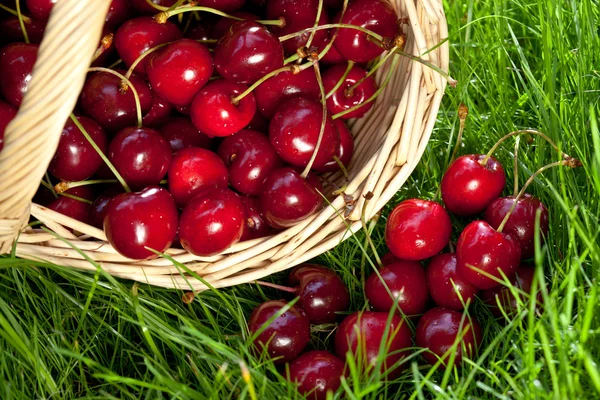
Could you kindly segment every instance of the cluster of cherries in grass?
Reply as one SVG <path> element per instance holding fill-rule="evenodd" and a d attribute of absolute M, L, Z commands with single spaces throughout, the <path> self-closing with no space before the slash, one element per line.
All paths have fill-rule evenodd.
<path fill-rule="evenodd" d="M 119 253 L 131 259 L 152 259 L 178 241 L 185 250 L 202 257 L 221 253 L 239 241 L 262 237 L 291 226 L 317 212 L 323 205 L 323 188 L 318 174 L 334 172 L 347 166 L 353 154 L 353 138 L 343 120 L 364 116 L 380 89 L 366 64 L 385 51 L 401 48 L 397 13 L 387 0 L 353 0 L 342 10 L 342 1 L 328 0 L 320 10 L 318 0 L 206 0 L 188 1 L 164 0 L 112 0 L 102 38 L 73 116 L 66 123 L 44 187 L 56 186 L 55 197 L 45 203 L 49 208 L 105 230 L 108 240 Z M 25 0 L 24 15 L 3 5 L 0 9 L 2 41 L 9 41 L 0 50 L 0 134 L 14 117 L 28 85 L 45 24 L 55 0 Z"/>

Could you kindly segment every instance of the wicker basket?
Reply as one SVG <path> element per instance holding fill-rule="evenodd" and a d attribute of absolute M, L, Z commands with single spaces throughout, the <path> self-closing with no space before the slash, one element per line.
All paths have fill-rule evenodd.
<path fill-rule="evenodd" d="M 302 263 L 332 248 L 361 228 L 361 211 L 369 220 L 386 204 L 405 182 L 421 158 L 433 128 L 447 80 L 429 67 L 401 56 L 400 62 L 389 84 L 367 116 L 350 124 L 356 143 L 355 155 L 349 167 L 349 181 L 338 172 L 327 179 L 340 187 L 345 186 L 344 193 L 330 197 L 330 205 L 297 225 L 270 237 L 238 243 L 219 256 L 198 257 L 174 247 L 167 252 L 173 260 L 162 258 L 146 261 L 134 261 L 121 256 L 107 242 L 104 232 L 31 202 L 57 146 L 62 129 L 77 100 L 85 79 L 87 69 L 98 42 L 110 0 L 60 0 L 53 9 L 39 52 L 32 79 L 17 116 L 6 129 L 4 149 L 0 153 L 0 243 L 2 254 L 13 250 L 18 257 L 46 261 L 73 268 L 95 271 L 98 265 L 113 276 L 142 282 L 158 286 L 186 290 L 202 290 L 208 288 L 202 280 L 214 287 L 223 287 L 249 282 Z M 441 0 L 394 0 L 399 14 L 405 18 L 402 27 L 407 35 L 405 51 L 432 63 L 445 72 L 448 68 L 448 43 L 434 47 L 448 36 Z M 30 214 L 45 225 L 46 229 L 28 226 Z M 388 63 L 376 73 L 379 83 L 387 73 Z"/>

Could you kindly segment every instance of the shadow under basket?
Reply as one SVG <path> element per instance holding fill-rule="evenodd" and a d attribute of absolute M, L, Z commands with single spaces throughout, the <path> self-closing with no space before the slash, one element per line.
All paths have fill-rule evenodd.
<path fill-rule="evenodd" d="M 174 247 L 167 251 L 168 256 L 146 261 L 134 261 L 121 256 L 107 242 L 104 232 L 31 202 L 57 146 L 64 124 L 75 105 L 100 36 L 110 0 L 62 0 L 53 8 L 27 93 L 16 117 L 6 130 L 4 148 L 0 154 L 0 241 L 3 254 L 14 250 L 18 257 L 84 270 L 96 271 L 93 261 L 111 275 L 162 287 L 197 291 L 207 289 L 205 282 L 217 288 L 246 283 L 303 263 L 331 249 L 361 228 L 361 215 L 364 210 L 367 221 L 380 211 L 401 187 L 419 162 L 429 140 L 446 86 L 445 78 L 424 64 L 400 55 L 398 65 L 384 91 L 380 94 L 371 110 L 361 119 L 348 122 L 355 139 L 355 153 L 348 169 L 348 181 L 340 172 L 328 176 L 329 186 L 325 187 L 329 203 L 322 210 L 296 225 L 273 236 L 237 243 L 221 255 L 201 258 Z M 438 44 L 447 38 L 447 27 L 441 0 L 394 0 L 393 4 L 403 21 L 401 28 L 406 34 L 405 52 L 420 58 L 447 72 L 449 59 L 448 43 Z M 376 72 L 376 81 L 383 82 L 392 63 L 389 61 Z M 30 214 L 44 225 L 27 226 Z M 332 195 L 336 187 L 345 187 L 344 194 Z"/>

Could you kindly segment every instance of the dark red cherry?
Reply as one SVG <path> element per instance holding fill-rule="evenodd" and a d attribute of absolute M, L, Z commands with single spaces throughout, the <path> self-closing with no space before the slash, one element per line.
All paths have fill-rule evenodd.
<path fill-rule="evenodd" d="M 362 366 L 361 371 L 366 371 L 380 365 L 379 370 L 383 373 L 387 373 L 387 377 L 391 379 L 399 376 L 404 366 L 400 361 L 411 353 L 412 341 L 412 334 L 406 322 L 398 314 L 393 314 L 386 337 L 386 327 L 388 323 L 388 313 L 364 311 L 351 314 L 338 326 L 334 340 L 336 354 L 342 359 L 346 360 L 346 354 L 351 351 L 357 363 Z M 382 341 L 384 350 L 380 355 Z"/>
<path fill-rule="evenodd" d="M 178 27 L 174 23 L 167 21 L 163 24 L 156 22 L 155 19 L 149 16 L 144 16 L 131 19 L 126 22 L 116 31 L 114 39 L 117 52 L 127 67 L 130 67 L 139 56 L 148 50 L 158 45 L 174 41 L 182 38 L 182 34 Z M 148 57 L 136 66 L 135 71 L 140 73 L 144 73 L 146 64 Z"/>
<path fill-rule="evenodd" d="M 115 28 L 120 25 L 127 20 L 130 14 L 129 0 L 112 0 L 106 17 L 104 26 L 105 30 L 109 30 L 114 31 Z"/>
<path fill-rule="evenodd" d="M 245 221 L 244 231 L 240 241 L 244 241 L 264 237 L 270 235 L 276 231 L 264 221 L 259 212 L 259 204 L 257 198 L 243 195 L 245 196 L 239 196 L 244 204 L 245 212 Z"/>
<path fill-rule="evenodd" d="M 250 122 L 245 128 L 245 129 L 249 129 L 254 130 L 261 132 L 268 132 L 268 125 L 269 121 L 260 113 L 259 112 L 255 112 L 253 118 Z"/>
<path fill-rule="evenodd" d="M 239 95 L 247 89 L 245 85 L 234 83 L 223 79 L 219 79 L 211 82 L 201 89 L 192 102 L 190 110 L 190 115 L 193 123 L 199 130 L 212 137 L 216 136 L 221 137 L 232 135 L 245 127 L 251 122 L 256 111 L 256 106 L 253 94 L 251 93 L 242 98 L 238 104 L 234 104 L 232 100 L 234 97 Z"/>
<path fill-rule="evenodd" d="M 190 117 L 191 105 L 190 103 L 190 105 L 182 106 L 174 106 L 178 113 L 187 117 Z"/>
<path fill-rule="evenodd" d="M 299 97 L 288 100 L 282 105 L 275 114 L 269 125 L 269 134 L 272 145 L 283 160 L 295 166 L 304 167 L 308 164 L 315 149 L 319 137 L 323 115 L 322 105 L 317 101 Z M 322 139 L 313 165 L 313 169 L 318 169 L 328 163 L 336 153 L 340 141 L 338 131 L 331 118 L 327 116 Z"/>
<path fill-rule="evenodd" d="M 109 203 L 116 195 L 123 193 L 123 188 L 117 185 L 113 185 L 107 189 L 95 199 L 91 206 L 88 218 L 88 224 L 103 230 L 103 224 L 104 218 L 106 214 L 106 210 Z"/>
<path fill-rule="evenodd" d="M 374 102 L 365 103 L 368 99 L 374 95 L 378 88 L 377 84 L 372 76 L 367 78 L 355 88 L 351 90 L 349 89 L 367 75 L 367 71 L 358 66 L 354 65 L 349 72 L 343 82 L 339 87 L 327 100 L 327 109 L 332 114 L 337 114 L 360 104 L 365 104 L 353 111 L 340 117 L 341 119 L 360 118 L 373 106 Z M 346 70 L 346 65 L 336 65 L 323 72 L 323 82 L 326 93 L 329 93 L 337 84 L 343 76 Z"/>
<path fill-rule="evenodd" d="M 505 312 L 508 317 L 515 317 L 521 308 L 519 305 L 519 299 L 523 304 L 527 304 L 529 297 L 528 295 L 532 294 L 532 284 L 536 270 L 532 266 L 521 265 L 517 270 L 510 282 L 514 287 L 516 297 L 509 287 L 502 285 L 492 289 L 486 290 L 481 292 L 480 297 L 490 310 L 495 317 L 502 317 Z M 534 300 L 538 303 L 536 308 L 540 308 L 543 300 L 539 292 Z"/>
<path fill-rule="evenodd" d="M 534 246 L 536 213 L 540 211 L 540 232 L 541 238 L 547 237 L 549 231 L 548 210 L 536 197 L 526 193 L 518 200 L 514 210 L 503 228 L 503 232 L 511 235 L 518 241 L 521 248 L 521 258 L 526 259 L 533 258 L 535 249 Z M 494 230 L 498 228 L 516 200 L 514 195 L 497 199 L 491 202 L 487 207 L 484 214 L 484 220 L 490 224 Z"/>
<path fill-rule="evenodd" d="M 388 218 L 385 236 L 386 243 L 391 252 L 397 257 L 404 260 L 423 260 L 431 257 L 438 253 L 447 245 L 451 235 L 451 222 L 447 213 L 441 205 L 435 202 L 421 199 L 408 199 L 396 206 Z"/>
<path fill-rule="evenodd" d="M 262 191 L 259 197 L 260 209 L 261 216 L 272 226 L 277 229 L 290 227 L 310 216 L 320 209 L 322 205 L 322 196 L 311 183 L 301 177 L 300 173 L 291 168 L 282 168 L 272 172 L 264 183 Z"/>
<path fill-rule="evenodd" d="M 47 20 L 54 5 L 59 0 L 26 0 L 25 2 L 33 18 L 40 20 Z"/>
<path fill-rule="evenodd" d="M 459 311 L 463 309 L 465 304 L 473 302 L 479 290 L 462 277 L 456 270 L 457 261 L 455 253 L 442 253 L 432 258 L 427 268 L 427 284 L 432 298 L 438 306 L 453 309 Z"/>
<path fill-rule="evenodd" d="M 216 187 L 227 188 L 228 184 L 228 172 L 226 166 L 218 155 L 209 150 L 193 147 L 189 147 L 174 153 L 168 171 L 168 180 L 169 190 L 172 194 L 178 207 L 182 208 L 196 195 L 206 189 Z"/>
<path fill-rule="evenodd" d="M 59 195 L 60 196 L 47 206 L 48 208 L 84 223 L 88 223 L 88 217 L 91 207 L 91 203 L 86 202 L 70 197 Z M 73 188 L 66 191 L 67 194 L 72 195 L 85 200 L 91 201 L 95 198 L 92 189 L 88 186 L 82 186 Z"/>
<path fill-rule="evenodd" d="M 253 21 L 239 21 L 231 26 L 217 44 L 214 51 L 214 62 L 216 71 L 226 79 L 236 83 L 251 84 L 261 78 L 266 74 L 283 66 L 283 50 L 279 41 L 265 26 Z"/>
<path fill-rule="evenodd" d="M 157 254 L 145 248 L 147 247 L 159 252 L 164 252 L 169 248 L 177 233 L 178 219 L 177 209 L 170 193 L 165 189 L 155 186 L 150 186 L 139 192 L 124 193 L 116 196 L 110 201 L 105 211 L 104 228 L 108 241 L 121 255 L 133 259 L 149 259 L 156 258 Z"/>
<path fill-rule="evenodd" d="M 239 196 L 231 190 L 215 187 L 203 191 L 189 201 L 181 215 L 179 227 L 180 242 L 184 249 L 197 256 L 209 256 L 221 253 L 240 240 L 244 228 L 245 218 L 244 206 Z"/>
<path fill-rule="evenodd" d="M 509 234 L 497 232 L 485 221 L 477 220 L 468 224 L 460 235 L 456 247 L 457 264 L 456 271 L 467 281 L 479 289 L 490 289 L 501 285 L 488 275 L 496 278 L 502 280 L 502 273 L 510 279 L 518 268 L 521 257 L 520 243 Z M 486 275 L 477 270 L 484 271 Z"/>
<path fill-rule="evenodd" d="M 342 55 L 338 51 L 335 46 L 331 46 L 327 52 L 320 61 L 327 65 L 332 65 L 346 63 L 346 58 Z M 330 30 L 329 37 L 328 36 L 327 45 L 332 38 L 333 38 L 334 30 Z"/>
<path fill-rule="evenodd" d="M 313 68 L 309 68 L 295 74 L 290 71 L 281 72 L 265 81 L 254 90 L 254 94 L 259 111 L 267 118 L 272 118 L 276 111 L 283 103 L 292 98 L 299 97 L 303 97 L 318 101 L 320 97 L 320 91 L 316 76 Z"/>
<path fill-rule="evenodd" d="M 8 103 L 15 107 L 19 108 L 32 76 L 32 72 L 34 64 L 37 58 L 37 53 L 39 46 L 35 44 L 17 43 L 12 43 L 0 49 L 0 75 L 1 79 L 0 88 L 0 93 Z"/>
<path fill-rule="evenodd" d="M 138 13 L 148 15 L 154 15 L 160 12 L 158 8 L 151 6 L 153 5 L 148 4 L 147 0 L 129 0 L 134 10 Z M 170 7 L 174 5 L 177 0 L 151 0 L 154 4 L 160 7 Z"/>
<path fill-rule="evenodd" d="M 197 40 L 208 40 L 212 39 L 211 31 L 211 25 L 203 20 L 202 18 L 201 22 L 189 28 L 185 34 L 185 37 L 190 39 Z M 205 44 L 210 47 L 215 47 L 210 43 Z"/>
<path fill-rule="evenodd" d="M 345 374 L 345 363 L 337 357 L 327 351 L 312 350 L 305 353 L 290 363 L 289 368 L 289 375 L 288 379 L 298 385 L 297 390 L 308 399 L 321 400 L 326 400 L 328 392 L 335 393 L 341 384 L 341 379 Z"/>
<path fill-rule="evenodd" d="M 337 312 L 343 312 L 348 310 L 350 302 L 348 291 L 344 283 L 339 276 L 329 269 L 315 264 L 303 264 L 293 269 L 289 276 L 289 284 L 297 287 L 296 295 L 300 297 L 298 304 L 305 312 L 309 320 L 313 324 L 321 324 L 335 322 L 338 316 Z"/>
<path fill-rule="evenodd" d="M 210 30 L 210 35 L 205 38 L 211 38 L 218 39 L 222 37 L 226 34 L 227 30 L 231 28 L 238 21 L 234 19 L 225 17 L 220 17 Z M 244 11 L 236 11 L 229 14 L 233 16 L 239 18 L 243 20 L 249 20 L 251 21 L 260 19 L 259 17 L 252 13 Z"/>
<path fill-rule="evenodd" d="M 168 102 L 157 94 L 153 92 L 152 100 L 152 104 L 150 109 L 143 117 L 143 126 L 154 128 L 166 122 L 170 119 L 171 114 L 173 110 L 173 106 Z"/>
<path fill-rule="evenodd" d="M 388 252 L 382 257 L 381 258 L 382 265 L 384 266 L 392 264 L 403 260 L 401 260 L 395 256 L 392 252 Z"/>
<path fill-rule="evenodd" d="M 429 294 L 426 279 L 425 270 L 419 262 L 413 261 L 400 261 L 385 266 L 378 271 L 380 273 L 373 272 L 365 282 L 365 295 L 375 310 L 380 311 L 388 311 L 394 307 L 394 300 L 397 299 L 398 306 L 402 313 L 408 316 L 420 314 L 425 311 L 429 298 Z M 388 288 L 392 295 L 388 294 Z"/>
<path fill-rule="evenodd" d="M 16 42 L 24 42 L 25 40 L 20 23 L 19 18 L 15 16 L 11 16 L 0 20 L 0 45 Z M 46 26 L 46 21 L 42 21 L 34 19 L 31 19 L 27 22 L 23 21 L 30 43 L 39 44 L 43 37 Z"/>
<path fill-rule="evenodd" d="M 277 154 L 271 145 L 267 136 L 259 132 L 246 129 L 224 139 L 219 148 L 218 153 L 225 163 L 229 171 L 229 181 L 233 188 L 244 194 L 256 196 L 260 194 L 265 180 L 272 171 L 282 166 L 282 162 Z"/>
<path fill-rule="evenodd" d="M 441 181 L 441 192 L 443 201 L 448 211 L 454 214 L 462 216 L 471 216 L 483 212 L 490 203 L 501 195 L 505 185 L 505 174 L 501 164 L 493 156 L 488 159 L 485 166 L 480 163 L 487 157 L 483 155 L 466 155 L 458 158 L 449 166 Z"/>
<path fill-rule="evenodd" d="M 430 309 L 424 314 L 419 321 L 416 331 L 416 345 L 429 350 L 423 353 L 423 357 L 428 363 L 433 365 L 442 357 L 442 368 L 461 364 L 464 357 L 471 358 L 475 356 L 482 339 L 482 331 L 479 322 L 474 318 L 465 316 L 460 312 L 440 307 Z M 450 365 L 451 348 L 457 343 L 454 353 L 454 362 Z"/>
<path fill-rule="evenodd" d="M 3 148 L 4 144 L 4 136 L 5 130 L 7 126 L 17 114 L 17 109 L 6 103 L 0 100 L 0 152 Z"/>
<path fill-rule="evenodd" d="M 135 190 L 143 188 L 150 185 L 157 185 L 165 176 L 171 160 L 171 149 L 168 142 L 162 137 L 158 131 L 148 128 L 129 127 L 121 130 L 109 144 L 108 155 L 109 159 L 131 188 Z"/>
<path fill-rule="evenodd" d="M 354 139 L 351 133 L 341 118 L 333 121 L 337 129 L 340 139 L 340 143 L 337 151 L 335 155 L 345 168 L 348 168 L 350 162 L 354 151 Z M 341 168 L 339 164 L 336 160 L 331 160 L 323 166 L 318 168 L 318 172 L 334 172 L 340 170 Z"/>
<path fill-rule="evenodd" d="M 106 130 L 110 132 L 115 132 L 128 126 L 134 125 L 137 120 L 137 116 L 135 98 L 132 90 L 125 85 L 119 77 L 105 72 L 97 72 L 90 76 L 85 83 L 80 98 L 80 104 L 83 112 L 94 119 Z M 147 84 L 144 80 L 137 76 L 132 75 L 129 79 L 131 83 L 137 91 L 139 97 L 142 113 L 143 114 L 147 113 L 152 107 L 152 92 Z"/>
<path fill-rule="evenodd" d="M 169 141 L 172 151 L 176 152 L 184 148 L 193 147 L 210 148 L 213 140 L 198 130 L 192 123 L 190 119 L 185 117 L 175 117 L 170 119 L 159 127 L 157 128 L 163 136 L 163 137 Z"/>
<path fill-rule="evenodd" d="M 197 5 L 207 7 L 226 12 L 234 11 L 240 9 L 244 4 L 246 0 L 196 0 Z"/>
<path fill-rule="evenodd" d="M 397 25 L 398 16 L 389 1 L 385 0 L 354 0 L 348 6 L 342 20 L 340 22 L 341 10 L 333 20 L 343 23 L 362 27 L 377 33 L 385 39 L 393 39 L 396 35 L 398 30 Z M 348 60 L 351 60 L 359 63 L 368 62 L 381 54 L 384 50 L 372 41 L 366 33 L 353 29 L 342 29 L 338 30 L 338 35 L 334 43 L 335 48 Z"/>
<path fill-rule="evenodd" d="M 151 54 L 146 66 L 146 73 L 154 91 L 172 104 L 183 106 L 191 103 L 194 97 L 203 86 L 207 83 L 213 72 L 212 56 L 207 47 L 202 44 L 190 39 L 180 39 Z"/>
<path fill-rule="evenodd" d="M 251 335 L 255 334 L 262 329 L 261 333 L 255 338 L 254 344 L 259 352 L 266 351 L 276 364 L 280 364 L 291 361 L 300 355 L 310 340 L 310 324 L 303 311 L 299 308 L 294 306 L 276 318 L 262 330 L 263 326 L 284 307 L 287 306 L 287 302 L 283 300 L 272 300 L 263 303 L 253 310 L 248 323 L 248 328 Z"/>

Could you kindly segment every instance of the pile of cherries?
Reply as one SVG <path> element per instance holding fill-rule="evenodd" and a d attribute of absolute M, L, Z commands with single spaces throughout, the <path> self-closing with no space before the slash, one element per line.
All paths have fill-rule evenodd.
<path fill-rule="evenodd" d="M 112 0 L 101 40 L 78 103 L 66 125 L 36 201 L 56 211 L 103 229 L 111 245 L 121 254 L 132 259 L 151 259 L 175 243 L 199 257 L 220 254 L 241 240 L 264 237 L 306 219 L 323 207 L 325 194 L 319 175 L 345 169 L 352 157 L 354 142 L 344 120 L 362 117 L 371 107 L 379 89 L 367 64 L 387 50 L 400 48 L 399 17 L 388 0 L 353 0 L 342 10 L 342 1 L 328 0 L 322 10 L 318 0 L 218 0 Z M 0 12 L 0 99 L 0 135 L 16 113 L 27 87 L 47 19 L 56 0 L 26 0 L 21 8 L 25 15 L 2 5 Z"/>

